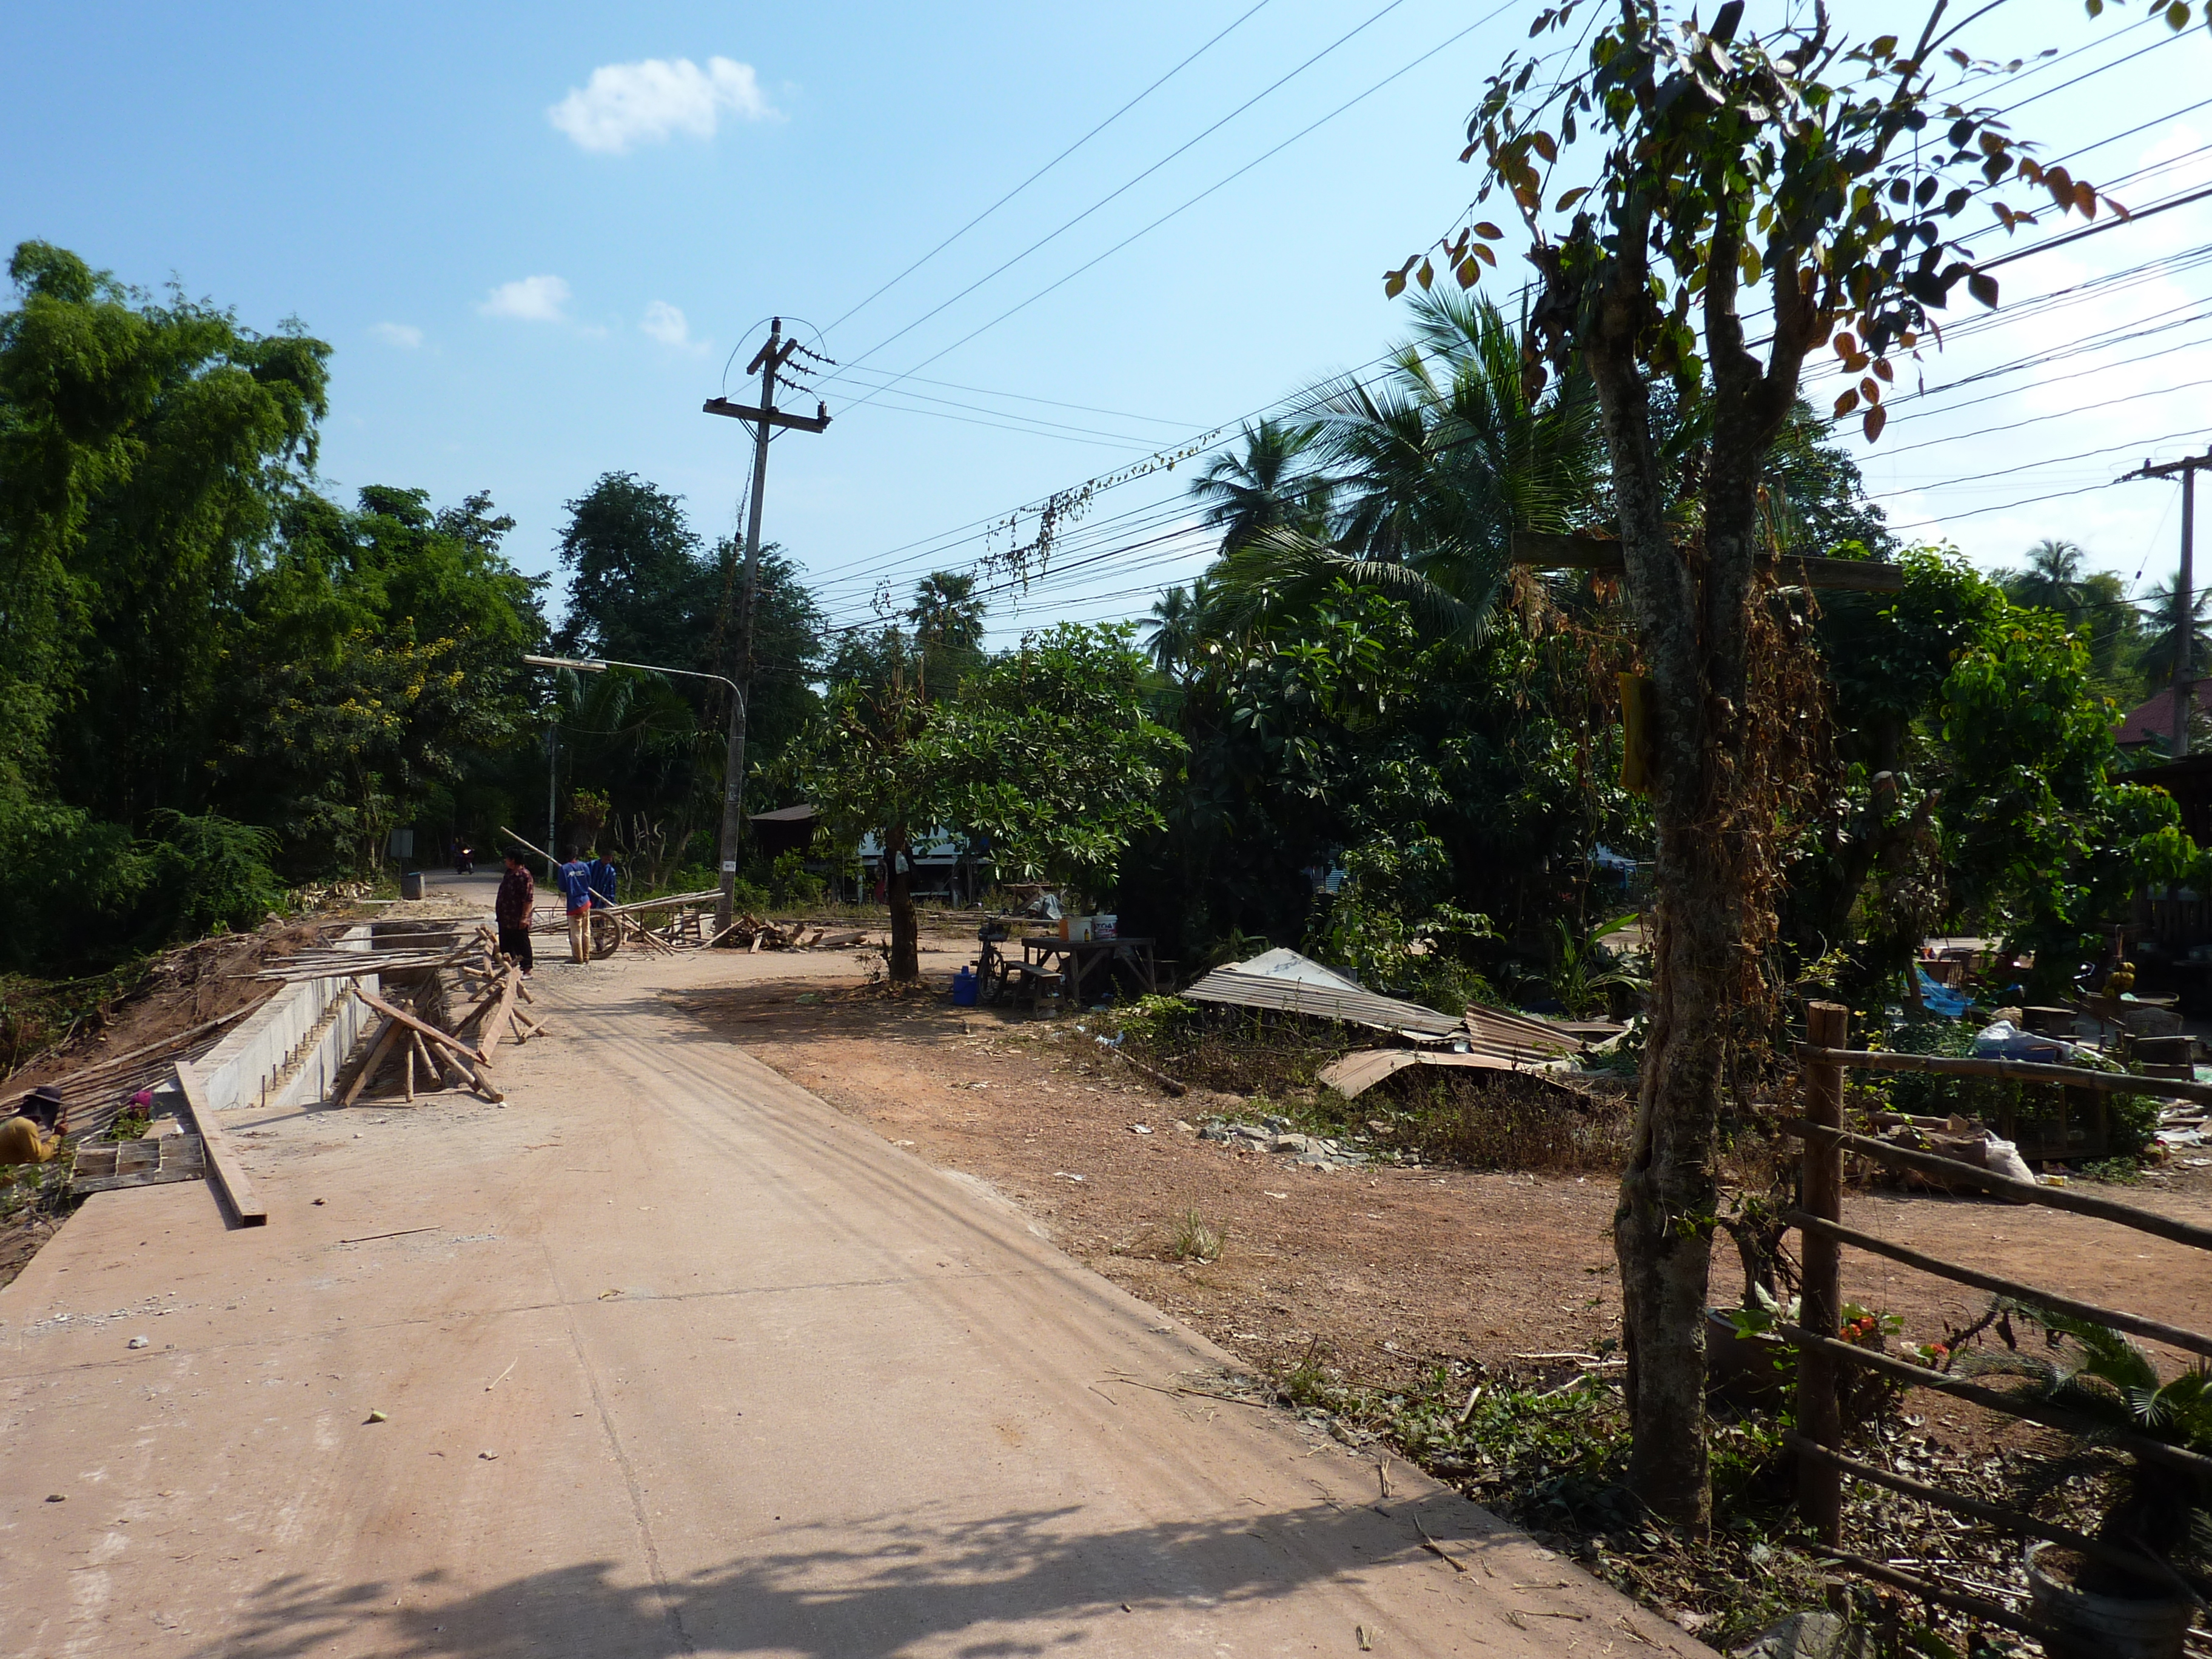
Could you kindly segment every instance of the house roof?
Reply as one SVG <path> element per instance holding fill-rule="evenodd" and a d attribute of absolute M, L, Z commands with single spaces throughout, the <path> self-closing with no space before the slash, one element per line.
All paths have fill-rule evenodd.
<path fill-rule="evenodd" d="M 2172 687 L 2162 688 L 2123 718 L 2115 732 L 2115 740 L 2121 748 L 2139 746 L 2155 739 L 2170 738 L 2172 733 L 2175 696 Z M 2212 681 L 2197 680 L 2191 685 L 2192 702 L 2199 713 L 2212 708 Z"/>

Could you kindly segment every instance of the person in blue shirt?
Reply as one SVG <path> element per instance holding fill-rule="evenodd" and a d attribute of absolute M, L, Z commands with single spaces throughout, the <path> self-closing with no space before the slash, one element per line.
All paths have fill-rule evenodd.
<path fill-rule="evenodd" d="M 617 893 L 620 872 L 617 866 L 611 860 L 593 849 L 587 864 L 593 911 L 611 910 L 617 902 Z M 617 921 L 610 917 L 599 925 L 597 931 L 612 935 L 608 949 L 610 954 L 620 943 L 620 933 Z"/>
<path fill-rule="evenodd" d="M 559 866 L 556 876 L 566 902 L 568 930 L 573 963 L 581 965 L 589 962 L 591 944 L 589 925 L 592 905 L 591 866 L 568 848 L 567 860 Z"/>

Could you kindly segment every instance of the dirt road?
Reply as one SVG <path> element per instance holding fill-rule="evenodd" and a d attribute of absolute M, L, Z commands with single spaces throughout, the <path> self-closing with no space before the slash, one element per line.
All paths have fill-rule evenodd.
<path fill-rule="evenodd" d="M 663 995 L 793 964 L 715 957 L 540 970 L 538 1004 L 558 1035 L 502 1058 L 507 1105 L 443 1095 L 415 1108 L 228 1114 L 271 1217 L 266 1229 L 231 1232 L 200 1184 L 95 1195 L 0 1299 L 0 1651 L 32 1655 L 775 1656 L 1447 1654 L 1704 1650 L 1398 1462 L 1378 1466 L 1279 1413 L 1203 1395 L 1226 1354 L 1066 1257 L 980 1183 L 939 1172 L 757 1063 Z"/>

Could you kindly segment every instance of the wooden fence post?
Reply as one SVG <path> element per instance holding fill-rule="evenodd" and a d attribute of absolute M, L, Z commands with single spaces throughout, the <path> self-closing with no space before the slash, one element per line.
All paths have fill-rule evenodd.
<path fill-rule="evenodd" d="M 1837 1337 L 1840 1321 L 1839 1248 L 1833 1239 L 1801 1230 L 1802 1275 L 1800 1325 L 1811 1334 Z M 1842 1451 L 1837 1359 L 1814 1346 L 1800 1352 L 1796 1417 L 1801 1433 L 1831 1451 Z M 1822 1545 L 1832 1549 L 1840 1543 L 1842 1485 L 1839 1470 L 1823 1459 L 1799 1458 L 1799 1505 Z M 1800 1207 L 1808 1214 L 1832 1223 L 1841 1221 L 1841 1152 L 1827 1138 L 1808 1134 L 1804 1146 Z M 1841 1066 L 1826 1061 L 1805 1066 L 1805 1117 L 1814 1125 L 1838 1129 L 1843 1127 Z M 1808 1008 L 1809 1044 L 1818 1048 L 1847 1048 L 1849 1010 L 1839 1004 L 1814 1002 Z"/>

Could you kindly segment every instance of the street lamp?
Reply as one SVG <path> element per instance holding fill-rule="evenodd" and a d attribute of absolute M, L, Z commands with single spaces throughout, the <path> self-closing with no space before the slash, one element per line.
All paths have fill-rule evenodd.
<path fill-rule="evenodd" d="M 615 659 L 562 658 L 525 653 L 522 660 L 530 665 L 594 673 L 613 667 L 628 667 L 659 674 L 716 681 L 728 688 L 732 698 L 728 739 L 720 854 L 720 872 L 716 923 L 717 932 L 727 928 L 732 919 L 740 820 L 742 748 L 745 708 L 744 694 L 735 682 L 721 675 Z"/>

